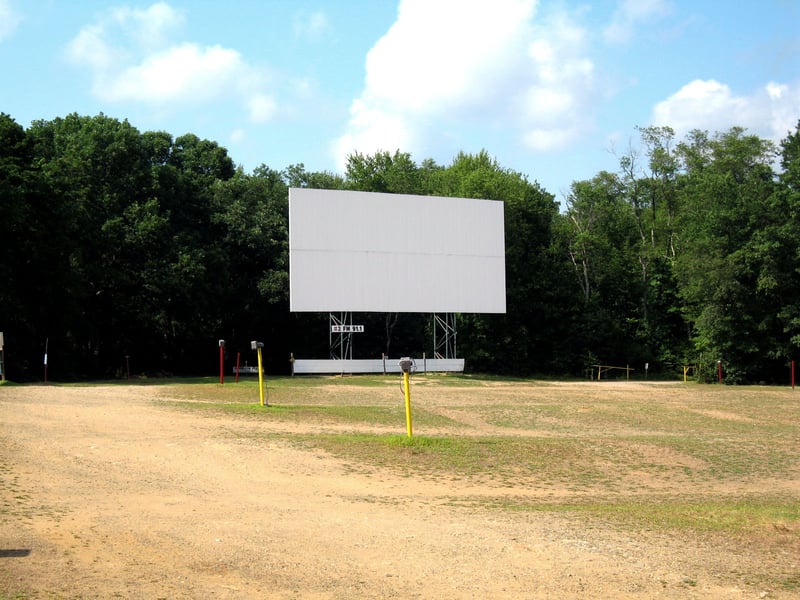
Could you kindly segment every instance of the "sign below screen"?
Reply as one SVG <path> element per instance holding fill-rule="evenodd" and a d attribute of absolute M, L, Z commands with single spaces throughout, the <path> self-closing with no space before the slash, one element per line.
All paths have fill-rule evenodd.
<path fill-rule="evenodd" d="M 331 328 L 332 333 L 364 333 L 364 325 L 332 325 Z"/>

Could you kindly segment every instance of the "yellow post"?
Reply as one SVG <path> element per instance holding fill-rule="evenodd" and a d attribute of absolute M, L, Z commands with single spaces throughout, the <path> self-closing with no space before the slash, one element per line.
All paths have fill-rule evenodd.
<path fill-rule="evenodd" d="M 410 439 L 412 436 L 412 418 L 411 414 L 410 391 L 410 379 L 408 371 L 404 371 L 403 376 L 404 385 L 405 405 L 406 415 L 407 431 L 407 435 Z"/>
<path fill-rule="evenodd" d="M 260 403 L 261 406 L 265 406 L 264 392 L 263 379 L 262 356 L 262 349 L 260 345 L 257 348 L 258 370 L 259 391 Z"/>

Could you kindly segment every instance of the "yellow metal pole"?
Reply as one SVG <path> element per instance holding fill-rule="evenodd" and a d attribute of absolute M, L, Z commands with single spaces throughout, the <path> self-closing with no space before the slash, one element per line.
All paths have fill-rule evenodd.
<path fill-rule="evenodd" d="M 412 436 L 412 421 L 411 410 L 410 395 L 409 372 L 404 370 L 403 376 L 404 386 L 405 405 L 406 415 L 407 431 L 407 435 L 410 439 Z"/>
<path fill-rule="evenodd" d="M 262 358 L 262 349 L 260 346 L 257 348 L 258 370 L 259 392 L 260 401 L 260 405 L 263 406 L 265 405 L 264 396 L 263 377 Z"/>

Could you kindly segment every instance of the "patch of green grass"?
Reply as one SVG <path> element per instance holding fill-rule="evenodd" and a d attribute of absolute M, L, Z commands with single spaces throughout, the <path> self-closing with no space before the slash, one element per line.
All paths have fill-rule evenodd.
<path fill-rule="evenodd" d="M 314 405 L 284 405 L 272 404 L 264 407 L 257 403 L 229 403 L 225 404 L 177 401 L 172 404 L 184 410 L 207 412 L 211 414 L 223 414 L 240 415 L 270 421 L 349 424 L 355 425 L 371 425 L 393 427 L 404 430 L 406 425 L 404 406 Z M 446 426 L 457 427 L 462 425 L 448 418 L 422 409 L 412 410 L 412 422 L 421 426 L 432 427 Z"/>
<path fill-rule="evenodd" d="M 765 439 L 759 430 L 748 436 L 729 432 L 723 437 L 687 429 L 684 434 L 608 435 L 601 436 L 590 430 L 581 432 L 569 429 L 563 432 L 547 423 L 539 428 L 551 434 L 547 436 L 462 436 L 414 437 L 403 446 L 405 454 L 396 452 L 396 445 L 387 442 L 385 437 L 368 434 L 313 435 L 302 438 L 304 445 L 315 445 L 345 460 L 374 467 L 398 466 L 403 471 L 457 477 L 482 476 L 512 484 L 546 485 L 558 482 L 578 490 L 593 486 L 600 491 L 620 487 L 627 489 L 670 483 L 710 484 L 796 476 L 798 451 L 792 440 L 773 437 Z M 182 409 L 243 416 L 271 421 L 352 426 L 355 431 L 362 426 L 379 426 L 405 432 L 405 414 L 403 404 L 337 404 L 331 405 L 277 404 L 264 408 L 253 402 L 181 402 L 173 402 Z M 437 427 L 466 432 L 467 425 L 432 411 L 417 407 L 412 411 L 415 430 Z M 560 420 L 554 407 L 546 416 L 551 422 Z M 639 482 L 645 473 L 652 480 L 647 485 Z M 494 409 L 501 414 L 508 409 L 503 405 Z M 406 460 L 410 454 L 418 460 L 413 464 Z"/>
<path fill-rule="evenodd" d="M 441 480 L 474 479 L 502 489 L 520 490 L 517 497 L 473 501 L 504 510 L 551 510 L 643 528 L 765 535 L 774 526 L 780 535 L 797 538 L 800 522 L 796 494 L 756 496 L 751 490 L 734 497 L 724 490 L 755 489 L 763 483 L 795 480 L 800 473 L 799 425 L 800 403 L 784 388 L 658 384 L 626 387 L 587 383 L 565 387 L 556 383 L 467 375 L 418 375 L 412 378 L 414 437 L 405 436 L 405 416 L 398 376 L 271 378 L 267 383 L 270 408 L 259 407 L 256 379 L 220 386 L 218 382 L 197 382 L 166 387 L 163 398 L 184 410 L 200 410 L 271 421 L 331 425 L 346 433 L 307 434 L 235 432 L 256 439 L 262 436 L 307 448 L 322 449 L 361 473 L 387 470 L 406 476 Z M 511 430 L 509 435 L 485 435 L 473 430 L 480 422 Z M 397 432 L 395 436 L 358 430 L 367 426 L 387 427 Z M 559 499 L 549 503 L 533 502 L 525 490 Z M 426 426 L 447 431 L 433 436 L 425 433 Z"/>
<path fill-rule="evenodd" d="M 778 586 L 780 588 L 786 591 L 800 591 L 800 574 L 792 574 L 794 575 L 789 575 L 782 578 L 777 578 L 773 579 Z"/>
<path fill-rule="evenodd" d="M 595 486 L 612 486 L 607 474 L 597 466 L 587 454 L 592 452 L 579 440 L 561 439 L 470 437 L 393 436 L 361 434 L 319 434 L 303 436 L 292 436 L 288 438 L 306 447 L 320 448 L 358 468 L 384 468 L 412 476 L 461 479 L 477 478 L 495 481 L 503 485 L 524 485 L 539 486 L 568 483 L 578 487 Z"/>
<path fill-rule="evenodd" d="M 146 377 L 142 376 L 127 379 L 91 380 L 71 382 L 52 382 L 48 384 L 53 386 L 74 387 L 124 386 L 174 386 L 197 385 L 209 386 L 215 384 L 219 385 L 219 377 Z"/>
<path fill-rule="evenodd" d="M 589 501 L 551 502 L 533 502 L 521 497 L 508 497 L 488 499 L 472 499 L 477 503 L 502 510 L 586 514 L 596 519 L 613 522 L 630 529 L 675 530 L 710 533 L 784 535 L 797 541 L 800 533 L 800 505 L 792 497 L 761 495 L 750 495 L 725 498 L 672 498 L 660 499 L 646 498 L 635 500 L 605 497 Z"/>
<path fill-rule="evenodd" d="M 642 475 L 647 473 L 653 480 L 652 485 L 665 482 L 703 481 L 713 483 L 740 482 L 748 478 L 790 476 L 795 465 L 793 454 L 768 447 L 731 443 L 691 444 L 685 440 L 648 440 L 656 456 L 664 451 L 683 452 L 704 461 L 691 466 L 642 455 L 625 440 L 607 439 L 584 439 L 565 437 L 426 437 L 402 438 L 402 446 L 392 438 L 363 434 L 342 435 L 316 435 L 302 438 L 305 445 L 314 445 L 350 462 L 388 468 L 395 466 L 404 471 L 458 477 L 482 476 L 527 485 L 567 484 L 574 490 L 591 488 L 603 492 L 623 487 L 627 489 L 644 488 L 640 482 Z M 311 414 L 331 416 L 338 413 L 341 421 L 355 421 L 355 417 L 346 407 L 331 411 L 314 409 Z M 402 414 L 396 411 L 393 418 L 378 421 L 382 424 L 401 424 Z M 360 422 L 370 422 L 363 414 Z"/>
<path fill-rule="evenodd" d="M 377 394 L 382 394 L 386 388 L 391 388 L 399 385 L 398 379 L 393 377 L 373 376 L 357 376 L 353 377 L 281 377 L 264 379 L 264 391 L 266 402 L 272 405 L 281 404 L 312 404 L 317 402 L 329 404 L 333 403 L 340 404 L 346 399 L 347 403 L 363 404 L 374 403 Z M 166 386 L 161 396 L 171 399 L 196 400 L 220 404 L 233 403 L 259 402 L 258 378 L 252 377 L 242 378 L 239 383 L 227 382 L 221 386 L 218 381 L 202 383 L 190 382 L 177 386 Z M 397 393 L 402 398 L 402 392 Z"/>
<path fill-rule="evenodd" d="M 673 437 L 668 440 L 669 446 L 708 463 L 708 468 L 699 473 L 713 480 L 720 481 L 734 481 L 757 477 L 789 477 L 797 467 L 797 453 L 795 448 L 778 443 L 763 440 L 740 437 L 734 437 L 701 439 L 688 437 L 679 438 Z"/>

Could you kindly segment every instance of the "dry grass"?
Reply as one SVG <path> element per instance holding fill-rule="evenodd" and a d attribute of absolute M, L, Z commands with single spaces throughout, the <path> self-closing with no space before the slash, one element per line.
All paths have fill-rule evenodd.
<path fill-rule="evenodd" d="M 800 396 L 787 387 L 735 387 L 674 383 L 611 382 L 567 383 L 418 375 L 412 382 L 412 410 L 416 433 L 410 440 L 405 434 L 403 395 L 397 377 L 289 378 L 270 381 L 270 409 L 254 405 L 258 390 L 251 383 L 192 391 L 204 407 L 236 413 L 276 426 L 314 423 L 313 434 L 296 430 L 280 434 L 291 443 L 325 450 L 364 472 L 386 469 L 408 476 L 479 484 L 492 491 L 473 497 L 454 495 L 453 504 L 505 511 L 551 511 L 627 530 L 702 538 L 713 545 L 750 547 L 754 557 L 769 557 L 770 569 L 758 558 L 747 577 L 785 590 L 800 591 L 792 557 L 800 555 Z"/>
<path fill-rule="evenodd" d="M 635 526 L 728 530 L 731 534 L 771 529 L 797 532 L 800 516 L 798 498 L 800 474 L 800 397 L 787 388 L 707 386 L 691 384 L 626 382 L 586 382 L 568 383 L 443 376 L 416 376 L 412 381 L 412 409 L 415 436 L 405 437 L 405 414 L 399 377 L 313 377 L 268 380 L 270 408 L 259 407 L 256 383 L 180 385 L 168 388 L 170 398 L 188 400 L 180 406 L 237 414 L 273 424 L 316 424 L 314 433 L 284 432 L 294 443 L 321 448 L 352 463 L 353 468 L 386 468 L 420 476 L 489 482 L 504 490 L 502 502 L 493 503 L 514 510 L 553 509 L 588 512 Z"/>

